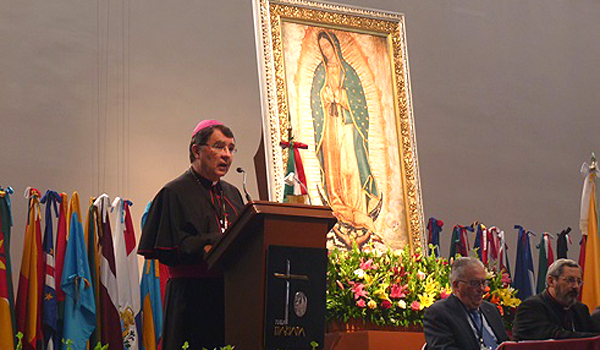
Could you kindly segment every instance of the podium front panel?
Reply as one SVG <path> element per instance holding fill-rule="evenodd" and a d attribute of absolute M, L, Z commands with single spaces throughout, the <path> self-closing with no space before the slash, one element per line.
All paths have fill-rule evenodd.
<path fill-rule="evenodd" d="M 324 341 L 325 327 L 327 252 L 326 248 L 315 248 L 280 246 L 268 246 L 267 259 L 264 332 L 264 348 L 270 350 L 309 349 L 312 342 L 323 345 Z"/>

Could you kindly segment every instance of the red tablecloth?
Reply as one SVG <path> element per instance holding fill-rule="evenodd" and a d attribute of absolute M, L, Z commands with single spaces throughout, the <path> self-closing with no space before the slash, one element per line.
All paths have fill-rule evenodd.
<path fill-rule="evenodd" d="M 498 347 L 498 350 L 600 350 L 600 336 L 592 338 L 575 339 L 535 341 L 509 342 L 505 342 Z"/>

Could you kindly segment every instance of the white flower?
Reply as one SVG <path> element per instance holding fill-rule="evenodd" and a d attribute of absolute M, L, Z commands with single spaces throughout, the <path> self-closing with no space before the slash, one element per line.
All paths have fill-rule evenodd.
<path fill-rule="evenodd" d="M 363 270 L 359 268 L 360 269 L 355 270 L 354 273 L 359 279 L 363 279 L 365 274 L 364 270 Z"/>

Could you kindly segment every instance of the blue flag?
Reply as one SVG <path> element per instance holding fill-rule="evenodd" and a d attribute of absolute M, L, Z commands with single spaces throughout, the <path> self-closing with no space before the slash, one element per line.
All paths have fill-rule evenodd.
<path fill-rule="evenodd" d="M 143 273 L 141 283 L 142 313 L 142 345 L 145 350 L 156 349 L 156 344 L 159 344 L 162 334 L 162 308 L 160 284 L 158 262 L 152 258 L 144 261 Z"/>
<path fill-rule="evenodd" d="M 55 216 L 58 217 L 58 210 L 57 203 L 63 202 L 60 194 L 54 191 L 48 190 L 41 199 L 41 203 L 45 204 L 45 224 L 43 242 L 42 244 L 45 257 L 45 279 L 43 297 L 43 304 L 42 319 L 44 338 L 44 343 L 46 347 L 51 340 L 55 348 L 59 344 L 61 338 L 57 331 L 58 329 L 58 311 L 56 295 L 55 268 L 55 258 L 52 209 L 54 209 Z"/>
<path fill-rule="evenodd" d="M 517 295 L 516 295 L 519 299 L 524 300 L 533 295 L 535 283 L 533 261 L 532 257 L 529 237 L 530 231 L 525 231 L 523 227 L 519 225 L 515 225 L 514 228 L 519 230 L 517 248 L 517 252 L 515 270 L 513 287 L 518 290 Z"/>
<path fill-rule="evenodd" d="M 162 305 L 160 283 L 159 268 L 158 261 L 151 259 L 147 259 L 144 263 L 141 283 L 142 315 L 142 331 L 137 333 L 141 334 L 142 340 L 140 343 L 143 350 L 156 350 L 162 336 Z M 149 202 L 142 217 L 142 228 L 143 228 L 151 202 Z"/>
<path fill-rule="evenodd" d="M 77 192 L 75 192 L 71 199 L 70 207 L 72 212 L 69 229 L 69 235 L 65 257 L 61 286 L 66 296 L 65 303 L 65 314 L 63 338 L 72 341 L 72 348 L 76 350 L 87 350 L 86 344 L 88 339 L 96 326 L 96 308 L 93 288 L 91 282 L 91 275 L 87 255 L 87 248 L 85 244 L 84 230 L 80 219 L 79 200 Z"/>

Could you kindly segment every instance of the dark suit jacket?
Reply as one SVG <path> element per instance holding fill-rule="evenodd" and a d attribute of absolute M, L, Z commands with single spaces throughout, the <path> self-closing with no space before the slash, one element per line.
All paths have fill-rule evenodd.
<path fill-rule="evenodd" d="M 424 331 L 427 344 L 427 349 L 440 349 L 480 350 L 479 343 L 468 321 L 468 316 L 459 299 L 456 296 L 452 295 L 446 299 L 435 302 L 431 307 L 426 310 L 424 318 Z M 509 338 L 504 328 L 502 319 L 496 307 L 489 302 L 483 301 L 480 308 L 494 334 L 498 340 L 498 344 L 509 339 Z"/>
<path fill-rule="evenodd" d="M 600 330 L 593 322 L 587 306 L 579 302 L 572 306 L 569 310 L 565 310 L 544 291 L 536 296 L 533 296 L 521 303 L 518 309 L 513 328 L 513 338 L 516 340 L 537 340 L 554 339 L 575 338 L 592 337 L 600 334 Z M 566 316 L 569 324 L 571 320 L 575 330 L 570 329 L 564 329 L 562 320 Z"/>
<path fill-rule="evenodd" d="M 597 306 L 593 312 L 592 313 L 592 319 L 595 325 L 596 329 L 600 329 L 600 306 Z"/>

